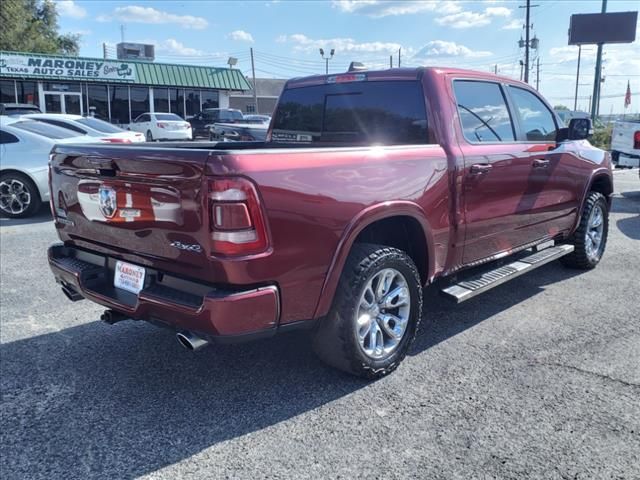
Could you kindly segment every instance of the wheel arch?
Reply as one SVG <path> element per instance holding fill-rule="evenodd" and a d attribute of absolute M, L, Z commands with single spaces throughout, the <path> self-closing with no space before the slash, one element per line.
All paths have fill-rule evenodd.
<path fill-rule="evenodd" d="M 434 243 L 432 233 L 423 211 L 417 204 L 407 201 L 380 203 L 369 207 L 359 213 L 349 224 L 345 229 L 334 254 L 325 279 L 313 318 L 323 317 L 327 314 L 331 306 L 335 292 L 347 258 L 355 243 L 377 243 L 402 249 L 414 260 L 423 284 L 427 283 L 433 276 Z M 390 228 L 402 229 L 398 231 L 389 232 Z M 408 234 L 402 239 L 402 233 Z"/>
<path fill-rule="evenodd" d="M 583 192 L 580 201 L 574 224 L 571 230 L 571 235 L 578 228 L 582 215 L 586 199 L 590 191 L 595 191 L 600 193 L 605 197 L 609 209 L 611 209 L 613 189 L 613 176 L 610 170 L 605 168 L 594 171 L 591 176 Z"/>
<path fill-rule="evenodd" d="M 44 199 L 43 193 L 39 187 L 36 180 L 29 172 L 21 170 L 14 168 L 5 168 L 0 171 L 0 176 L 9 173 L 18 174 L 27 177 L 31 182 L 35 188 L 38 193 L 41 202 L 45 202 L 48 201 Z"/>

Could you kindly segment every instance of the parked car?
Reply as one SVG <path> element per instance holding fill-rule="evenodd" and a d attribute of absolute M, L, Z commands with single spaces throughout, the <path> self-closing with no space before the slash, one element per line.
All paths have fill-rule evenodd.
<path fill-rule="evenodd" d="M 215 141 L 219 140 L 226 141 L 265 141 L 267 135 L 269 124 L 267 123 L 246 123 L 216 123 L 209 127 L 209 141 Z"/>
<path fill-rule="evenodd" d="M 113 143 L 127 143 L 144 142 L 146 137 L 142 133 L 125 130 L 110 123 L 99 119 L 77 115 L 67 114 L 29 114 L 22 117 L 62 127 L 76 132 L 81 135 L 86 135 L 98 138 L 106 142 Z"/>
<path fill-rule="evenodd" d="M 7 116 L 0 116 L 0 214 L 11 218 L 27 217 L 37 212 L 42 203 L 49 201 L 48 171 L 49 154 L 56 143 L 78 142 L 96 142 L 94 137 L 79 136 L 73 131 L 32 120 L 22 120 Z"/>
<path fill-rule="evenodd" d="M 197 136 L 203 136 L 208 137 L 209 135 L 210 126 L 217 122 L 228 123 L 237 123 L 243 121 L 243 113 L 239 110 L 233 109 L 211 108 L 209 109 L 204 109 L 203 111 L 188 119 L 192 127 L 194 134 L 194 138 Z"/>
<path fill-rule="evenodd" d="M 365 378 L 378 378 L 394 370 L 407 354 L 423 315 L 422 287 L 438 288 L 457 304 L 557 258 L 571 268 L 589 269 L 597 266 L 606 247 L 612 188 L 611 155 L 589 144 L 590 119 L 572 119 L 567 127 L 561 126 L 548 103 L 528 84 L 486 73 L 444 68 L 417 68 L 325 75 L 289 80 L 282 92 L 266 142 L 173 143 L 170 148 L 147 144 L 85 147 L 57 145 L 53 154 L 51 183 L 56 229 L 62 242 L 49 248 L 49 263 L 66 296 L 72 300 L 91 299 L 108 308 L 102 317 L 109 324 L 133 317 L 176 329 L 179 342 L 193 350 L 213 341 L 240 341 L 299 328 L 310 328 L 316 353 L 330 365 Z M 85 167 L 101 164 L 100 174 L 82 175 Z"/>
<path fill-rule="evenodd" d="M 176 114 L 168 113 L 145 113 L 140 115 L 129 125 L 129 129 L 144 134 L 147 142 L 158 140 L 191 140 L 193 137 L 191 125 Z"/>
<path fill-rule="evenodd" d="M 14 103 L 0 103 L 0 115 L 11 115 L 9 116 L 17 115 L 21 115 L 31 113 L 41 113 L 41 110 L 36 106 L 32 104 Z"/>
<path fill-rule="evenodd" d="M 635 167 L 640 166 L 640 119 L 633 121 L 619 121 L 615 123 L 612 133 L 611 146 L 613 161 L 615 165 L 622 167 Z"/>

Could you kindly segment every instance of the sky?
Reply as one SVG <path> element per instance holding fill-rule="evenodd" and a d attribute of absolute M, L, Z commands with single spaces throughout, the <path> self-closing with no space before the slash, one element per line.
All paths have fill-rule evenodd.
<path fill-rule="evenodd" d="M 433 65 L 461 67 L 484 71 L 498 70 L 499 75 L 520 78 L 520 60 L 524 59 L 524 49 L 518 48 L 518 40 L 524 36 L 525 0 L 489 0 L 467 1 L 425 0 L 420 1 L 350 0 L 302 1 L 274 0 L 234 1 L 56 0 L 61 31 L 81 34 L 81 56 L 102 57 L 104 43 L 115 59 L 115 46 L 124 35 L 125 41 L 156 44 L 156 62 L 219 66 L 226 66 L 230 55 L 238 60 L 236 67 L 251 76 L 250 47 L 254 50 L 256 78 L 288 78 L 324 72 L 326 65 L 319 52 L 323 47 L 326 58 L 332 48 L 336 52 L 329 62 L 329 72 L 344 72 L 351 61 L 361 61 L 370 68 L 388 68 L 393 55 L 393 66 L 397 68 L 400 49 L 401 66 Z M 539 38 L 539 49 L 533 51 L 530 81 L 535 87 L 538 57 L 540 66 L 539 90 L 553 105 L 562 104 L 573 110 L 578 47 L 567 45 L 570 14 L 600 12 L 601 0 L 536 0 L 531 11 L 532 34 Z M 640 113 L 640 29 L 633 44 L 605 45 L 601 113 Z M 596 52 L 595 46 L 583 46 L 577 107 L 587 111 L 592 90 Z M 621 0 L 608 0 L 607 11 L 637 11 L 640 2 Z M 632 95 L 632 105 L 624 111 L 624 97 L 629 82 Z"/>

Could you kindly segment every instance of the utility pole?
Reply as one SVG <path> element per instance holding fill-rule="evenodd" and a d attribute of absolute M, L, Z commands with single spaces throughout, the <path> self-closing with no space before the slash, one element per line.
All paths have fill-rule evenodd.
<path fill-rule="evenodd" d="M 580 71 L 581 53 L 581 45 L 579 45 L 578 59 L 577 63 L 576 82 L 574 100 L 574 111 L 578 110 L 577 109 L 577 100 L 578 96 L 579 78 Z"/>
<path fill-rule="evenodd" d="M 523 79 L 523 69 L 524 63 L 521 59 L 519 63 L 520 65 L 520 76 L 519 78 L 521 82 Z"/>
<path fill-rule="evenodd" d="M 540 91 L 539 90 L 539 82 L 540 68 L 539 55 L 536 60 L 537 65 L 536 72 L 536 90 Z"/>
<path fill-rule="evenodd" d="M 526 10 L 525 16 L 526 20 L 525 27 L 525 40 L 523 41 L 521 36 L 519 43 L 521 49 L 524 45 L 525 50 L 524 73 L 524 80 L 527 84 L 529 81 L 529 70 L 530 48 L 533 48 L 537 50 L 538 44 L 537 38 L 532 39 L 536 45 L 532 45 L 530 37 L 530 31 L 532 27 L 530 20 L 530 12 L 531 8 L 537 7 L 540 5 L 531 5 L 530 0 L 526 0 L 526 6 L 521 6 L 518 8 L 525 8 Z"/>
<path fill-rule="evenodd" d="M 254 56 L 253 49 L 254 48 L 250 47 L 250 54 L 252 71 L 253 83 L 253 94 L 255 109 L 255 114 L 259 114 L 258 104 L 257 93 L 257 86 L 255 72 Z"/>
<path fill-rule="evenodd" d="M 494 74 L 496 74 L 497 76 L 498 72 L 498 66 L 496 63 L 494 66 Z"/>
<path fill-rule="evenodd" d="M 107 47 L 106 43 L 103 43 L 103 58 L 106 59 L 108 58 L 107 51 Z"/>
<path fill-rule="evenodd" d="M 324 51 L 321 47 L 319 50 L 321 57 L 325 60 L 326 64 L 326 69 L 325 73 L 328 74 L 328 66 L 329 60 L 333 57 L 335 53 L 335 49 L 331 49 L 330 52 L 330 56 L 326 57 L 324 55 Z"/>
<path fill-rule="evenodd" d="M 125 30 L 126 28 L 124 24 L 122 24 L 120 25 L 121 35 L 121 42 L 124 42 L 125 40 Z"/>
<path fill-rule="evenodd" d="M 592 120 L 595 121 L 597 115 L 599 104 L 600 97 L 601 79 L 602 51 L 603 47 L 603 43 L 598 43 L 597 48 L 597 54 L 595 70 L 594 82 L 591 106 L 590 110 Z M 602 0 L 602 4 L 601 13 L 606 13 L 607 0 Z"/>
<path fill-rule="evenodd" d="M 390 68 L 393 68 L 393 55 L 390 55 Z"/>
<path fill-rule="evenodd" d="M 398 68 L 402 67 L 401 66 L 401 48 L 399 48 L 398 55 Z"/>

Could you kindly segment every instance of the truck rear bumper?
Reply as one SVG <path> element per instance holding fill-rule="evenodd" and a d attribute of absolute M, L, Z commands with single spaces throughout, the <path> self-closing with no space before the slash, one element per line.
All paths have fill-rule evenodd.
<path fill-rule="evenodd" d="M 104 255 L 57 244 L 50 247 L 48 251 L 49 265 L 57 281 L 70 299 L 77 300 L 83 297 L 133 318 L 167 326 L 180 331 L 190 331 L 213 341 L 231 341 L 269 335 L 276 332 L 279 316 L 279 293 L 277 287 L 272 285 L 244 290 L 233 287 L 219 287 L 202 284 L 174 277 L 169 273 L 146 267 L 145 286 L 137 295 L 112 286 L 116 259 Z"/>

